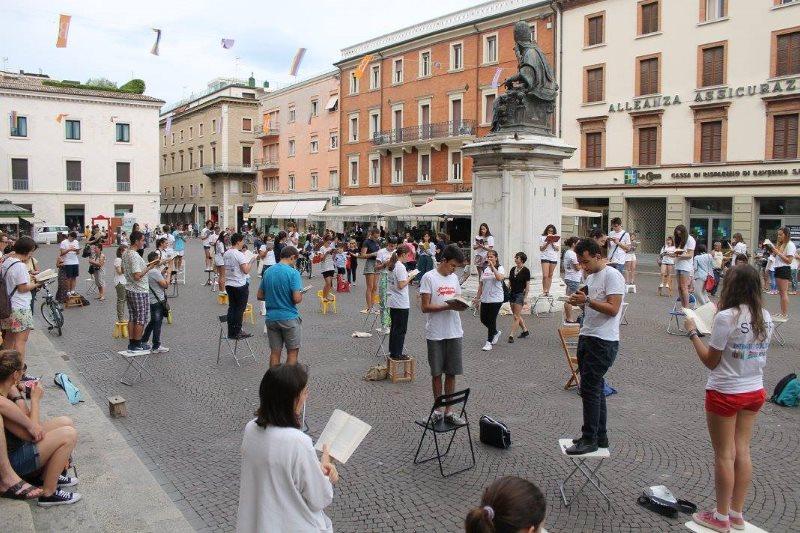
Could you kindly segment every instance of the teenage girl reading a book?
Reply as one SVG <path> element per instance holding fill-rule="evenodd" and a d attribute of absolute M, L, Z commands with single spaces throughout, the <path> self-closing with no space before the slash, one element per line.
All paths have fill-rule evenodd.
<path fill-rule="evenodd" d="M 559 242 L 560 238 L 557 234 L 556 227 L 552 224 L 548 224 L 540 237 L 540 257 L 542 273 L 542 296 L 549 296 L 549 291 L 551 286 L 553 274 L 558 264 L 560 253 L 560 247 Z"/>
<path fill-rule="evenodd" d="M 744 503 L 751 484 L 752 468 L 750 453 L 750 443 L 756 418 L 766 399 L 763 383 L 763 375 L 773 324 L 769 313 L 763 309 L 759 273 L 752 267 L 746 264 L 733 267 L 726 274 L 719 302 L 719 311 L 714 317 L 708 346 L 699 338 L 696 321 L 686 318 L 684 326 L 701 362 L 710 370 L 705 389 L 705 406 L 708 429 L 714 453 L 716 508 L 692 515 L 695 522 L 716 531 L 741 530 L 746 529 L 742 514 Z"/>
<path fill-rule="evenodd" d="M 488 252 L 494 248 L 494 240 L 487 223 L 482 223 L 479 227 L 479 232 L 475 239 L 473 246 L 474 254 L 474 261 L 479 273 L 485 265 Z"/>

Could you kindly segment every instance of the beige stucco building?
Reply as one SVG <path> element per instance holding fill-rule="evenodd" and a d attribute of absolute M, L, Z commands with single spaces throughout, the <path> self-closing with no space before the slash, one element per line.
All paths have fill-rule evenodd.
<path fill-rule="evenodd" d="M 258 116 L 260 121 L 255 130 L 257 151 L 255 165 L 259 172 L 258 187 L 258 201 L 248 216 L 255 219 L 260 227 L 284 226 L 289 220 L 294 221 L 301 230 L 305 229 L 309 214 L 321 211 L 339 195 L 339 88 L 338 71 L 332 71 L 272 92 L 266 93 L 261 97 Z"/>
<path fill-rule="evenodd" d="M 798 117 L 800 113 L 800 2 L 782 0 L 733 1 L 725 0 L 565 0 L 560 5 L 560 87 L 559 130 L 565 141 L 579 149 L 565 164 L 563 204 L 604 213 L 603 230 L 611 217 L 620 216 L 627 230 L 641 233 L 643 252 L 658 252 L 664 238 L 679 224 L 684 224 L 706 245 L 741 231 L 748 245 L 772 233 L 780 225 L 800 225 L 800 162 L 798 158 Z M 584 233 L 588 227 L 576 228 L 573 219 L 564 220 L 564 234 Z"/>
<path fill-rule="evenodd" d="M 256 199 L 256 175 L 255 160 L 258 148 L 254 136 L 255 126 L 259 123 L 258 100 L 265 90 L 256 86 L 254 78 L 247 82 L 230 79 L 217 79 L 212 81 L 203 95 L 187 99 L 162 111 L 160 122 L 161 221 L 165 223 L 192 222 L 201 225 L 210 218 L 223 227 L 240 228 L 245 220 L 244 216 Z"/>

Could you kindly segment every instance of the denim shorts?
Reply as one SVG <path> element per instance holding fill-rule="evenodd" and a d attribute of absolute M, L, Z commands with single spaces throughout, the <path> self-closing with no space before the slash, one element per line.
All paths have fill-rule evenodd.
<path fill-rule="evenodd" d="M 524 305 L 524 292 L 520 292 L 516 293 L 512 293 L 509 301 L 511 305 L 512 304 L 519 305 Z"/>
<path fill-rule="evenodd" d="M 14 471 L 21 476 L 26 476 L 40 469 L 41 467 L 38 448 L 34 443 L 26 442 L 14 451 L 8 454 L 10 463 Z"/>
<path fill-rule="evenodd" d="M 567 280 L 565 278 L 566 290 L 566 295 L 568 296 L 573 294 L 577 292 L 579 287 L 580 283 L 579 281 Z"/>

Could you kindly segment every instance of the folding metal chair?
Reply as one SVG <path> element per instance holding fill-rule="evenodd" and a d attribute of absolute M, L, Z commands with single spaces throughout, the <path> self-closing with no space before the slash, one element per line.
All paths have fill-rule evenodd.
<path fill-rule="evenodd" d="M 220 323 L 220 327 L 218 343 L 218 351 L 216 364 L 219 364 L 221 353 L 221 348 L 224 341 L 228 348 L 229 352 L 238 366 L 241 366 L 239 361 L 238 352 L 238 347 L 240 339 L 230 339 L 227 334 L 227 315 L 220 315 L 218 318 Z M 241 340 L 246 346 L 249 353 L 244 354 L 242 358 L 250 357 L 257 363 L 257 359 L 250 343 L 249 338 L 242 339 Z"/>
<path fill-rule="evenodd" d="M 172 294 L 168 295 L 168 297 L 173 298 L 178 297 L 179 293 L 178 286 L 178 271 L 173 270 L 172 272 L 171 270 L 170 284 L 172 287 Z"/>
<path fill-rule="evenodd" d="M 216 271 L 213 272 L 208 275 L 210 276 L 208 285 L 211 292 L 214 293 L 218 291 L 218 287 L 219 275 Z"/>
<path fill-rule="evenodd" d="M 95 283 L 94 278 L 89 278 L 84 280 L 85 288 L 86 295 L 89 296 L 98 295 L 99 291 Z"/>
<path fill-rule="evenodd" d="M 554 297 L 549 295 L 545 296 L 546 295 L 538 294 L 531 305 L 531 311 L 535 316 L 539 317 L 545 314 L 552 313 L 555 302 L 556 301 Z M 548 309 L 546 312 L 537 310 L 539 302 L 543 300 L 548 303 Z"/>
<path fill-rule="evenodd" d="M 785 340 L 780 329 L 788 320 L 784 318 L 776 318 L 773 316 L 772 318 L 774 326 L 773 327 L 772 339 L 773 339 L 781 346 L 785 346 Z"/>
<path fill-rule="evenodd" d="M 154 375 L 150 372 L 146 365 L 151 354 L 149 350 L 143 353 L 131 354 L 126 350 L 116 352 L 126 361 L 127 365 L 125 369 L 120 375 L 118 379 L 120 383 L 131 386 L 143 379 L 143 374 L 147 374 L 150 378 L 155 379 Z M 126 377 L 129 372 L 137 376 L 129 380 Z"/>
<path fill-rule="evenodd" d="M 559 483 L 559 488 L 564 505 L 568 508 L 590 483 L 600 494 L 606 501 L 608 509 L 610 510 L 610 498 L 602 486 L 598 473 L 606 459 L 610 458 L 610 452 L 608 448 L 600 448 L 594 452 L 582 455 L 572 456 L 566 454 L 566 449 L 573 444 L 571 439 L 559 439 L 559 448 L 561 452 L 565 457 L 569 458 L 574 465 L 574 469 L 571 472 L 564 480 Z M 579 472 L 587 479 L 573 495 L 571 499 L 567 498 L 565 486 L 570 479 Z M 597 464 L 594 468 L 590 468 L 585 464 L 587 460 L 596 460 Z"/>
<path fill-rule="evenodd" d="M 629 304 L 627 302 L 623 302 L 622 305 L 621 312 L 620 325 L 629 325 L 629 324 L 626 317 L 626 312 Z"/>
<path fill-rule="evenodd" d="M 564 387 L 565 391 L 574 386 L 579 387 L 579 380 L 577 352 L 577 345 L 580 327 L 562 327 L 558 329 L 558 333 L 571 375 Z"/>
<path fill-rule="evenodd" d="M 437 397 L 427 419 L 423 421 L 415 421 L 416 424 L 424 428 L 414 459 L 414 464 L 420 464 L 437 459 L 442 477 L 448 477 L 473 468 L 476 464 L 473 444 L 467 415 L 465 408 L 470 392 L 468 388 L 451 394 Z M 466 427 L 472 462 L 464 468 L 445 474 L 442 460 L 449 453 L 457 431 Z M 447 422 L 444 418 L 434 421 L 434 411 L 461 404 L 460 418 L 464 420 L 464 424 L 457 425 Z M 420 452 L 428 432 L 432 432 L 436 454 L 424 459 L 419 459 Z M 446 449 L 442 453 L 439 446 L 438 435 L 446 433 L 452 433 Z"/>
<path fill-rule="evenodd" d="M 685 314 L 682 310 L 682 306 L 680 297 L 678 297 L 669 313 L 669 316 L 666 330 L 668 334 L 682 336 L 686 334 L 686 332 L 682 326 L 682 319 L 685 318 Z M 694 294 L 689 294 L 689 302 L 690 306 L 694 306 L 697 303 Z"/>

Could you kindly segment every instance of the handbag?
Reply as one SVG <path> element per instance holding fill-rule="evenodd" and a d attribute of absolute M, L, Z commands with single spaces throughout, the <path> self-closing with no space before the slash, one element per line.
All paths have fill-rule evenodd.
<path fill-rule="evenodd" d="M 511 435 L 509 430 L 506 425 L 483 414 L 479 421 L 479 434 L 480 442 L 495 447 L 503 449 L 508 449 L 511 444 Z"/>
<path fill-rule="evenodd" d="M 153 291 L 152 287 L 149 287 L 150 292 L 152 293 L 159 304 L 161 305 L 163 313 L 165 316 L 169 314 L 170 310 L 170 307 L 167 300 L 166 296 L 165 294 L 165 299 L 163 301 L 159 299 L 158 295 Z"/>
<path fill-rule="evenodd" d="M 82 254 L 83 259 L 84 258 L 86 258 L 90 257 L 91 253 L 91 248 L 90 244 L 87 243 L 84 247 Z"/>
<path fill-rule="evenodd" d="M 638 504 L 647 509 L 662 515 L 673 518 L 677 516 L 679 511 L 686 514 L 691 514 L 697 511 L 697 505 L 686 500 L 676 499 L 666 486 L 660 485 L 658 486 L 648 487 L 637 500 Z"/>
<path fill-rule="evenodd" d="M 511 291 L 509 287 L 505 281 L 502 281 L 501 283 L 503 290 L 503 302 L 509 302 L 511 299 Z"/>
<path fill-rule="evenodd" d="M 712 291 L 716 285 L 716 281 L 713 275 L 712 274 L 708 274 L 706 279 L 704 283 L 704 289 L 707 293 L 708 292 Z"/>

